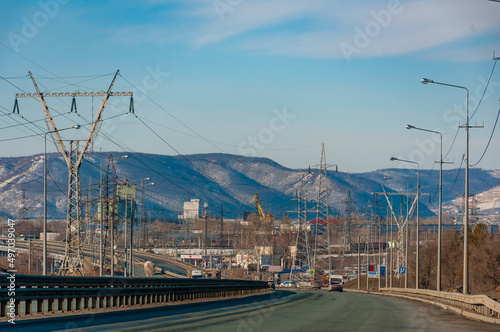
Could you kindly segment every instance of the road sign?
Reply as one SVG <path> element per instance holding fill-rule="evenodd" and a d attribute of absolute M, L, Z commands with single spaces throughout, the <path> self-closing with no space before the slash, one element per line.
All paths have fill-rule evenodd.
<path fill-rule="evenodd" d="M 380 266 L 380 274 L 381 276 L 385 276 L 385 266 Z"/>
<path fill-rule="evenodd" d="M 310 270 L 309 273 L 312 277 L 313 276 L 315 275 L 315 270 Z"/>
<path fill-rule="evenodd" d="M 406 267 L 399 267 L 399 274 L 405 274 L 406 272 Z"/>

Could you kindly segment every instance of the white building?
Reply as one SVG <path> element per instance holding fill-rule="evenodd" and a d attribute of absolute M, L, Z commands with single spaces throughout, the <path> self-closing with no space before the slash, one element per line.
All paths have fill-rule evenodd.
<path fill-rule="evenodd" d="M 184 202 L 183 207 L 183 219 L 194 219 L 199 217 L 200 201 L 199 199 L 190 199 L 192 200 L 188 202 Z"/>

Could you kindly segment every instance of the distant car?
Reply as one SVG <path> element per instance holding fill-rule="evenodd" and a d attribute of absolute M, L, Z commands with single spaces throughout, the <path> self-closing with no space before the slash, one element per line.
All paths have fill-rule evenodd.
<path fill-rule="evenodd" d="M 329 292 L 334 291 L 344 292 L 343 291 L 343 284 L 337 281 L 332 281 L 329 285 Z"/>
<path fill-rule="evenodd" d="M 293 288 L 297 288 L 297 284 L 293 281 L 288 281 L 281 283 L 281 285 L 279 286 L 284 287 Z"/>
<path fill-rule="evenodd" d="M 312 288 L 315 289 L 319 289 L 317 290 L 321 289 L 321 283 L 319 282 L 315 282 L 312 284 Z"/>
<path fill-rule="evenodd" d="M 269 279 L 268 282 L 269 289 L 270 288 L 275 289 L 276 284 L 274 280 L 273 279 Z"/>

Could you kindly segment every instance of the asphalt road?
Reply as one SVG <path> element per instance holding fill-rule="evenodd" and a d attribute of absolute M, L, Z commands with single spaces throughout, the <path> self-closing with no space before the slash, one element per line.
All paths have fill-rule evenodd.
<path fill-rule="evenodd" d="M 0 331 L 61 331 L 66 330 L 89 331 L 271 331 L 443 331 L 500 331 L 500 326 L 471 321 L 433 306 L 418 302 L 392 297 L 345 292 L 309 291 L 289 291 L 282 290 L 261 295 L 243 298 L 131 310 L 104 313 L 18 321 L 15 326 L 10 326 L 5 323 L 0 323 Z"/>

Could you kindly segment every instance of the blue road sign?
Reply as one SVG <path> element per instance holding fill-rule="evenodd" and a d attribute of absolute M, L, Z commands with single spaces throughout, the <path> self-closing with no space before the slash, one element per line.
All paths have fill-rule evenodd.
<path fill-rule="evenodd" d="M 381 276 L 385 276 L 385 266 L 380 266 L 380 274 Z"/>
<path fill-rule="evenodd" d="M 405 274 L 406 272 L 406 267 L 399 267 L 399 274 Z"/>

